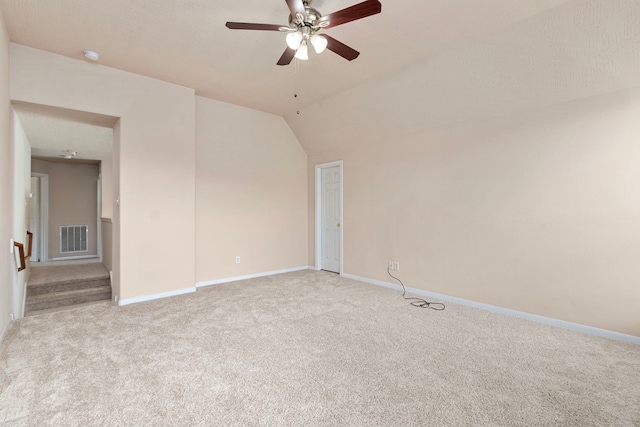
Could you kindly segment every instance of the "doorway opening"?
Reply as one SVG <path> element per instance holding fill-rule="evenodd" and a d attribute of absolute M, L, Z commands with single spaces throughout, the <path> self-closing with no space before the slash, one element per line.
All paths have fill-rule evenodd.
<path fill-rule="evenodd" d="M 101 194 L 100 161 L 92 160 L 62 160 L 48 157 L 32 156 L 31 163 L 31 196 L 29 210 L 29 227 L 33 235 L 34 244 L 31 261 L 35 263 L 87 259 L 101 259 L 102 243 L 100 229 Z"/>
<path fill-rule="evenodd" d="M 33 241 L 31 262 L 42 262 L 48 260 L 48 196 L 49 192 L 48 175 L 43 173 L 31 172 L 31 200 L 29 216 L 29 228 L 33 235 Z"/>
<path fill-rule="evenodd" d="M 316 165 L 315 170 L 315 199 L 316 203 L 315 226 L 315 247 L 316 269 L 343 274 L 343 161 L 337 161 Z"/>

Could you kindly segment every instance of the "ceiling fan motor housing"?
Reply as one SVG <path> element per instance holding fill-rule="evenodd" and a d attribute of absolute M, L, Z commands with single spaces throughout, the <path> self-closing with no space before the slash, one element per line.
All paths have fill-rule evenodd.
<path fill-rule="evenodd" d="M 317 29 L 316 23 L 323 15 L 317 10 L 305 4 L 306 19 L 300 16 L 296 17 L 289 15 L 289 20 L 288 20 L 290 28 L 297 28 L 299 29 L 305 27 L 312 29 Z"/>

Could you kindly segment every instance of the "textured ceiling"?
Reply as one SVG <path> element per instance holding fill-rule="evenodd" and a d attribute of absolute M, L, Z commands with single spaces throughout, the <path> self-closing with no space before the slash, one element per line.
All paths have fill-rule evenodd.
<path fill-rule="evenodd" d="M 68 151 L 78 151 L 77 159 L 105 160 L 110 159 L 112 153 L 113 127 L 118 119 L 113 117 L 71 110 L 43 106 L 20 102 L 13 102 L 12 104 L 32 148 L 32 155 L 36 157 L 58 159 Z"/>
<path fill-rule="evenodd" d="M 349 62 L 329 51 L 319 55 L 312 54 L 309 61 L 294 61 L 290 66 L 280 67 L 275 64 L 285 48 L 284 33 L 274 32 L 229 30 L 223 25 L 228 21 L 286 24 L 289 11 L 284 0 L 61 0 L 53 1 L 31 0 L 0 0 L 0 6 L 11 42 L 79 59 L 86 48 L 100 52 L 100 64 L 194 88 L 199 95 L 284 116 L 297 110 L 377 77 L 425 60 L 450 47 L 507 27 L 567 2 L 562 0 L 382 0 L 382 13 L 326 30 L 332 36 L 361 52 L 356 60 Z M 314 0 L 312 5 L 324 15 L 357 4 L 358 0 Z"/>

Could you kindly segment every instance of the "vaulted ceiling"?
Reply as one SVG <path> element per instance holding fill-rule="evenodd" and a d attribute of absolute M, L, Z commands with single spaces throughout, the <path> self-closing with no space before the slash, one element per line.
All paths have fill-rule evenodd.
<path fill-rule="evenodd" d="M 284 66 L 276 65 L 286 46 L 283 32 L 231 30 L 224 26 L 229 21 L 286 25 L 290 11 L 285 0 L 51 0 L 0 0 L 0 7 L 11 42 L 84 61 L 83 50 L 90 49 L 101 54 L 97 66 L 107 66 L 193 88 L 198 95 L 282 116 L 309 156 L 358 145 L 394 142 L 403 134 L 419 135 L 427 129 L 501 116 L 614 91 L 640 86 L 640 2 L 633 0 L 382 0 L 382 13 L 324 30 L 330 35 L 360 52 L 360 57 L 350 62 L 330 51 Z M 45 127 L 65 118 L 48 117 L 40 123 L 36 116 L 48 114 L 24 107 L 16 108 L 34 148 L 41 148 L 35 129 L 43 136 Z M 358 4 L 358 0 L 312 0 L 312 6 L 325 15 Z"/>
<path fill-rule="evenodd" d="M 566 0 L 381 0 L 383 13 L 325 30 L 328 34 L 362 53 L 351 63 L 328 50 L 320 55 L 311 54 L 308 61 L 294 60 L 290 66 L 277 66 L 276 62 L 285 48 L 285 34 L 279 32 L 230 30 L 225 27 L 226 20 L 286 25 L 289 11 L 285 0 L 75 0 L 0 0 L 0 6 L 11 42 L 83 60 L 83 51 L 89 49 L 100 53 L 99 64 L 194 88 L 199 95 L 283 116 L 364 82 L 428 59 L 451 47 L 509 26 L 563 4 Z M 324 15 L 355 5 L 359 0 L 313 0 L 311 5 Z"/>

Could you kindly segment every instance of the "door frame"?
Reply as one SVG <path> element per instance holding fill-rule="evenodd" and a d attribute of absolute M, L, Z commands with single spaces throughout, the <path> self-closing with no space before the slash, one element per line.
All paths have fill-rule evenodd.
<path fill-rule="evenodd" d="M 344 192 L 343 173 L 343 160 L 319 164 L 315 165 L 315 270 L 321 270 L 322 258 L 321 247 L 322 249 L 322 169 L 338 166 L 340 173 L 340 207 L 339 211 L 340 223 L 339 238 L 340 236 L 340 263 L 339 274 L 343 276 L 343 253 L 344 255 L 343 244 L 344 241 L 343 236 L 344 232 L 343 209 Z"/>
<path fill-rule="evenodd" d="M 39 178 L 40 184 L 40 194 L 39 230 L 37 230 L 40 235 L 38 235 L 40 247 L 40 262 L 44 262 L 48 260 L 48 234 L 49 196 L 49 175 L 47 174 L 35 172 L 31 172 L 31 176 Z"/>

